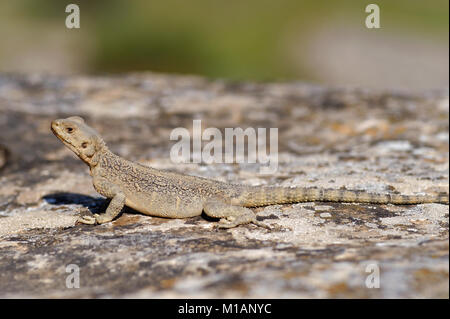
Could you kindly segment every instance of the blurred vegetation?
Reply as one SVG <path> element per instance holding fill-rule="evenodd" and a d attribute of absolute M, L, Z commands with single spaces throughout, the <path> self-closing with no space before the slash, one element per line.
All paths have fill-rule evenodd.
<path fill-rule="evenodd" d="M 89 72 L 118 72 L 144 70 L 199 74 L 211 77 L 222 77 L 236 79 L 269 80 L 279 79 L 308 78 L 307 70 L 299 66 L 293 68 L 289 56 L 289 43 L 293 37 L 302 45 L 301 41 L 317 25 L 333 28 L 333 23 L 336 19 L 363 29 L 364 9 L 368 3 L 377 3 L 382 9 L 382 27 L 388 30 L 397 28 L 448 41 L 448 0 L 423 1 L 417 0 L 392 0 L 372 1 L 350 0 L 335 1 L 299 0 L 168 0 L 164 1 L 88 0 L 67 1 L 55 0 L 20 0 L 11 1 L 14 13 L 32 21 L 61 26 L 61 19 L 67 15 L 63 10 L 68 3 L 77 3 L 81 10 L 81 30 L 94 39 L 94 50 L 87 62 Z"/>

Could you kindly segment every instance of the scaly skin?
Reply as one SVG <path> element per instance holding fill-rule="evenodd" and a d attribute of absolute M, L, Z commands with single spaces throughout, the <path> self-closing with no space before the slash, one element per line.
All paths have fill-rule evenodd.
<path fill-rule="evenodd" d="M 75 116 L 53 121 L 51 125 L 52 132 L 71 150 L 90 167 L 90 171 L 96 191 L 108 198 L 112 199 L 104 214 L 96 214 L 92 217 L 81 217 L 79 221 L 86 224 L 103 223 L 111 221 L 117 216 L 125 205 L 148 215 L 172 218 L 183 218 L 201 215 L 203 211 L 211 217 L 220 218 L 219 227 L 229 228 L 244 224 L 251 223 L 267 228 L 264 224 L 257 221 L 254 212 L 247 207 L 264 206 L 274 204 L 317 201 L 352 202 L 384 204 L 388 203 L 397 204 L 439 203 L 448 204 L 448 194 L 443 194 L 424 196 L 410 196 L 395 194 L 372 194 L 358 191 L 310 188 L 263 187 L 229 184 L 207 179 L 159 170 L 126 160 L 112 153 L 98 133 L 87 125 L 82 118 Z"/>

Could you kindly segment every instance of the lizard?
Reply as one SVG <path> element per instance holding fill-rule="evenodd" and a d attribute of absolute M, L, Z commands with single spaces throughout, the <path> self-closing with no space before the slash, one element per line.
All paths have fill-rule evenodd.
<path fill-rule="evenodd" d="M 89 166 L 95 190 L 102 195 L 111 200 L 104 213 L 81 217 L 77 221 L 86 224 L 102 224 L 114 220 L 125 206 L 147 215 L 171 218 L 184 218 L 198 216 L 204 212 L 207 216 L 219 219 L 218 228 L 230 228 L 249 223 L 270 229 L 271 228 L 258 220 L 251 207 L 303 202 L 349 202 L 404 205 L 408 204 L 435 203 L 449 204 L 449 193 L 440 193 L 429 195 L 380 194 L 354 190 L 307 187 L 251 186 L 240 184 L 231 184 L 210 179 L 157 169 L 124 159 L 110 151 L 102 137 L 79 116 L 72 116 L 65 119 L 58 119 L 51 122 L 51 130 L 59 140 Z"/>

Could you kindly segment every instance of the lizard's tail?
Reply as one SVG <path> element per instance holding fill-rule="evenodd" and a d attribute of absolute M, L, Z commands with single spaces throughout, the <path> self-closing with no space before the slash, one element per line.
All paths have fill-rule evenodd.
<path fill-rule="evenodd" d="M 425 195 L 412 195 L 390 194 L 382 194 L 370 193 L 363 191 L 357 191 L 341 189 L 302 188 L 274 187 L 262 187 L 260 188 L 248 188 L 239 199 L 243 206 L 250 207 L 262 206 L 276 204 L 303 202 L 313 202 L 317 201 L 332 202 L 348 202 L 367 203 L 386 204 L 390 203 L 403 205 L 408 204 L 435 203 L 449 204 L 449 193 L 444 193 Z"/>

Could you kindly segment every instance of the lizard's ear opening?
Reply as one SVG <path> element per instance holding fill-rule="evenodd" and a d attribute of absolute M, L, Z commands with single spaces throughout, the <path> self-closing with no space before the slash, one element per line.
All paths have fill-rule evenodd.
<path fill-rule="evenodd" d="M 78 116 L 73 116 L 66 119 L 82 124 L 84 124 L 85 123 L 83 118 L 82 118 Z"/>
<path fill-rule="evenodd" d="M 82 152 L 82 153 L 88 157 L 92 157 L 95 154 L 96 150 L 92 142 L 88 141 L 83 141 L 80 146 L 81 146 Z"/>
<path fill-rule="evenodd" d="M 96 148 L 96 150 L 100 150 L 105 147 L 105 143 L 101 137 L 97 135 L 96 135 L 92 137 Z"/>

